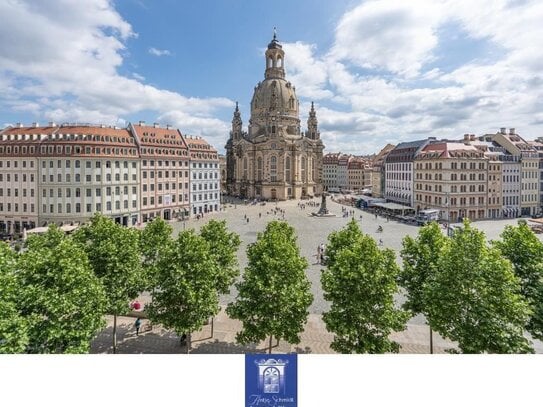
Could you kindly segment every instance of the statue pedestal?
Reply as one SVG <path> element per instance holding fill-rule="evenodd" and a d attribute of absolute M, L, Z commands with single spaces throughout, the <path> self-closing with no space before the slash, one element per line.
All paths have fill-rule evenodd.
<path fill-rule="evenodd" d="M 326 195 L 324 192 L 322 195 L 322 199 L 320 208 L 319 208 L 318 212 L 314 212 L 310 215 L 317 217 L 335 217 L 335 215 L 329 212 L 329 211 L 326 206 Z"/>

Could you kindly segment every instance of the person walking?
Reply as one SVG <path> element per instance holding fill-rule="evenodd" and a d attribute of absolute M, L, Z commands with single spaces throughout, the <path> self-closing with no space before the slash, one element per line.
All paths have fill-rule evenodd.
<path fill-rule="evenodd" d="M 135 322 L 136 336 L 139 336 L 139 332 L 141 325 L 141 319 L 138 317 Z"/>

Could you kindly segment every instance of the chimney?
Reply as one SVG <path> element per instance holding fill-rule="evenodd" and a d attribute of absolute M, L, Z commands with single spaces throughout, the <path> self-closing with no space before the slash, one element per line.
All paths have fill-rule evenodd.
<path fill-rule="evenodd" d="M 172 126 L 169 124 L 167 124 L 166 127 L 167 130 L 170 130 Z"/>
<path fill-rule="evenodd" d="M 469 136 L 469 140 L 471 141 L 475 141 L 475 136 L 476 135 L 472 134 Z"/>
<path fill-rule="evenodd" d="M 506 133 L 506 128 L 500 128 L 500 133 L 505 135 Z"/>
<path fill-rule="evenodd" d="M 145 125 L 145 121 L 140 120 L 139 122 L 139 126 L 144 126 Z"/>
<path fill-rule="evenodd" d="M 464 141 L 469 141 L 470 139 L 470 138 L 469 134 L 464 134 Z"/>
<path fill-rule="evenodd" d="M 154 128 L 159 128 L 159 123 L 154 122 L 156 123 L 153 124 Z"/>
<path fill-rule="evenodd" d="M 22 128 L 23 126 L 23 124 L 19 122 L 17 122 L 15 127 L 18 128 Z"/>
<path fill-rule="evenodd" d="M 510 133 L 508 134 L 512 135 L 515 135 L 515 128 L 510 128 Z"/>
<path fill-rule="evenodd" d="M 33 122 L 32 125 L 32 127 L 36 128 L 39 127 L 39 123 L 37 122 Z"/>
<path fill-rule="evenodd" d="M 56 127 L 56 123 L 52 121 L 48 123 L 49 127 Z"/>

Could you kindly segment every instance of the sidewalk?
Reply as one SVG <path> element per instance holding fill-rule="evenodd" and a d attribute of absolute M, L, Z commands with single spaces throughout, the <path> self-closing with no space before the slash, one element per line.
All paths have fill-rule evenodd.
<path fill-rule="evenodd" d="M 135 318 L 125 317 L 118 317 L 117 337 L 118 343 L 118 354 L 163 354 L 186 353 L 186 346 L 180 346 L 179 337 L 159 326 L 153 326 L 151 331 L 146 331 L 149 321 L 144 319 L 140 332 L 140 336 L 136 336 L 134 325 Z M 267 340 L 259 344 L 243 346 L 235 343 L 235 336 L 242 326 L 240 321 L 229 319 L 223 309 L 214 320 L 214 333 L 211 339 L 211 325 L 206 325 L 201 331 L 192 333 L 192 345 L 190 353 L 205 354 L 254 353 L 267 352 Z M 288 353 L 293 352 L 300 353 L 329 354 L 336 353 L 329 348 L 334 336 L 326 331 L 320 315 L 310 314 L 299 344 L 293 345 L 281 341 L 278 346 L 272 349 L 272 353 Z M 415 354 L 429 353 L 429 331 L 426 325 L 409 325 L 405 331 L 390 336 L 401 345 L 400 353 Z M 112 317 L 108 317 L 108 327 L 92 342 L 91 353 L 112 353 Z M 445 353 L 445 350 L 454 346 L 452 342 L 443 339 L 434 333 L 434 353 Z M 274 338 L 273 345 L 277 344 Z"/>

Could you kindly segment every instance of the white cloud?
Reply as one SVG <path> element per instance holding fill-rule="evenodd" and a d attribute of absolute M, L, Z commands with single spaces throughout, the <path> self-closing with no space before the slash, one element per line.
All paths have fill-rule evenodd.
<path fill-rule="evenodd" d="M 297 95 L 316 100 L 333 97 L 332 91 L 326 89 L 327 73 L 326 62 L 315 58 L 312 54 L 316 51 L 316 46 L 300 42 L 294 43 L 286 43 L 282 45 L 286 56 L 285 66 L 287 73 L 288 80 L 295 84 L 304 84 L 297 88 Z"/>
<path fill-rule="evenodd" d="M 168 50 L 164 50 L 158 49 L 154 47 L 152 47 L 148 49 L 149 54 L 160 57 L 163 56 L 170 56 L 172 55 L 170 51 Z"/>
<path fill-rule="evenodd" d="M 402 0 L 374 0 L 363 3 L 344 15 L 336 28 L 336 40 L 331 53 L 335 59 L 349 61 L 363 68 L 381 69 L 409 77 L 417 74 L 423 64 L 432 58 L 431 51 L 436 47 L 438 40 L 435 30 L 441 18 L 439 9 L 434 6 L 435 2 L 428 0 L 415 0 L 407 2 Z"/>
<path fill-rule="evenodd" d="M 134 73 L 129 77 L 119 74 L 119 68 L 123 62 L 126 39 L 136 36 L 131 26 L 119 15 L 109 0 L 82 0 L 75 2 L 58 0 L 45 2 L 16 1 L 0 2 L 0 15 L 11 16 L 0 24 L 0 51 L 0 105 L 9 110 L 25 110 L 30 112 L 39 120 L 99 122 L 106 123 L 118 123 L 128 116 L 141 111 L 154 111 L 160 117 L 168 112 L 177 111 L 186 117 L 198 116 L 203 131 L 211 131 L 206 122 L 214 122 L 213 113 L 220 108 L 233 106 L 233 102 L 226 98 L 193 98 L 142 83 L 144 78 Z M 193 127 L 194 134 L 201 133 L 196 122 Z M 43 98 L 47 98 L 47 103 L 39 103 Z M 183 123 L 178 123 L 180 129 L 184 128 Z"/>
<path fill-rule="evenodd" d="M 372 0 L 364 2 L 346 13 L 337 24 L 334 46 L 319 55 L 317 47 L 311 44 L 296 43 L 293 76 L 303 82 L 292 80 L 303 98 L 329 94 L 319 100 L 318 116 L 323 140 L 328 151 L 376 152 L 388 142 L 394 143 L 433 136 L 456 138 L 467 132 L 480 134 L 496 130 L 500 127 L 514 127 L 529 140 L 542 135 L 543 112 L 543 49 L 540 44 L 543 33 L 543 3 L 537 1 L 509 2 L 501 0 L 474 1 L 462 0 L 445 0 L 405 2 Z M 447 22 L 462 28 L 453 36 L 465 39 L 467 52 L 471 41 L 486 43 L 495 52 L 468 57 L 458 54 L 455 69 L 439 64 L 438 56 L 452 52 L 442 47 L 449 38 L 439 38 L 445 33 L 440 30 Z M 310 92 L 304 91 L 307 82 Z"/>

